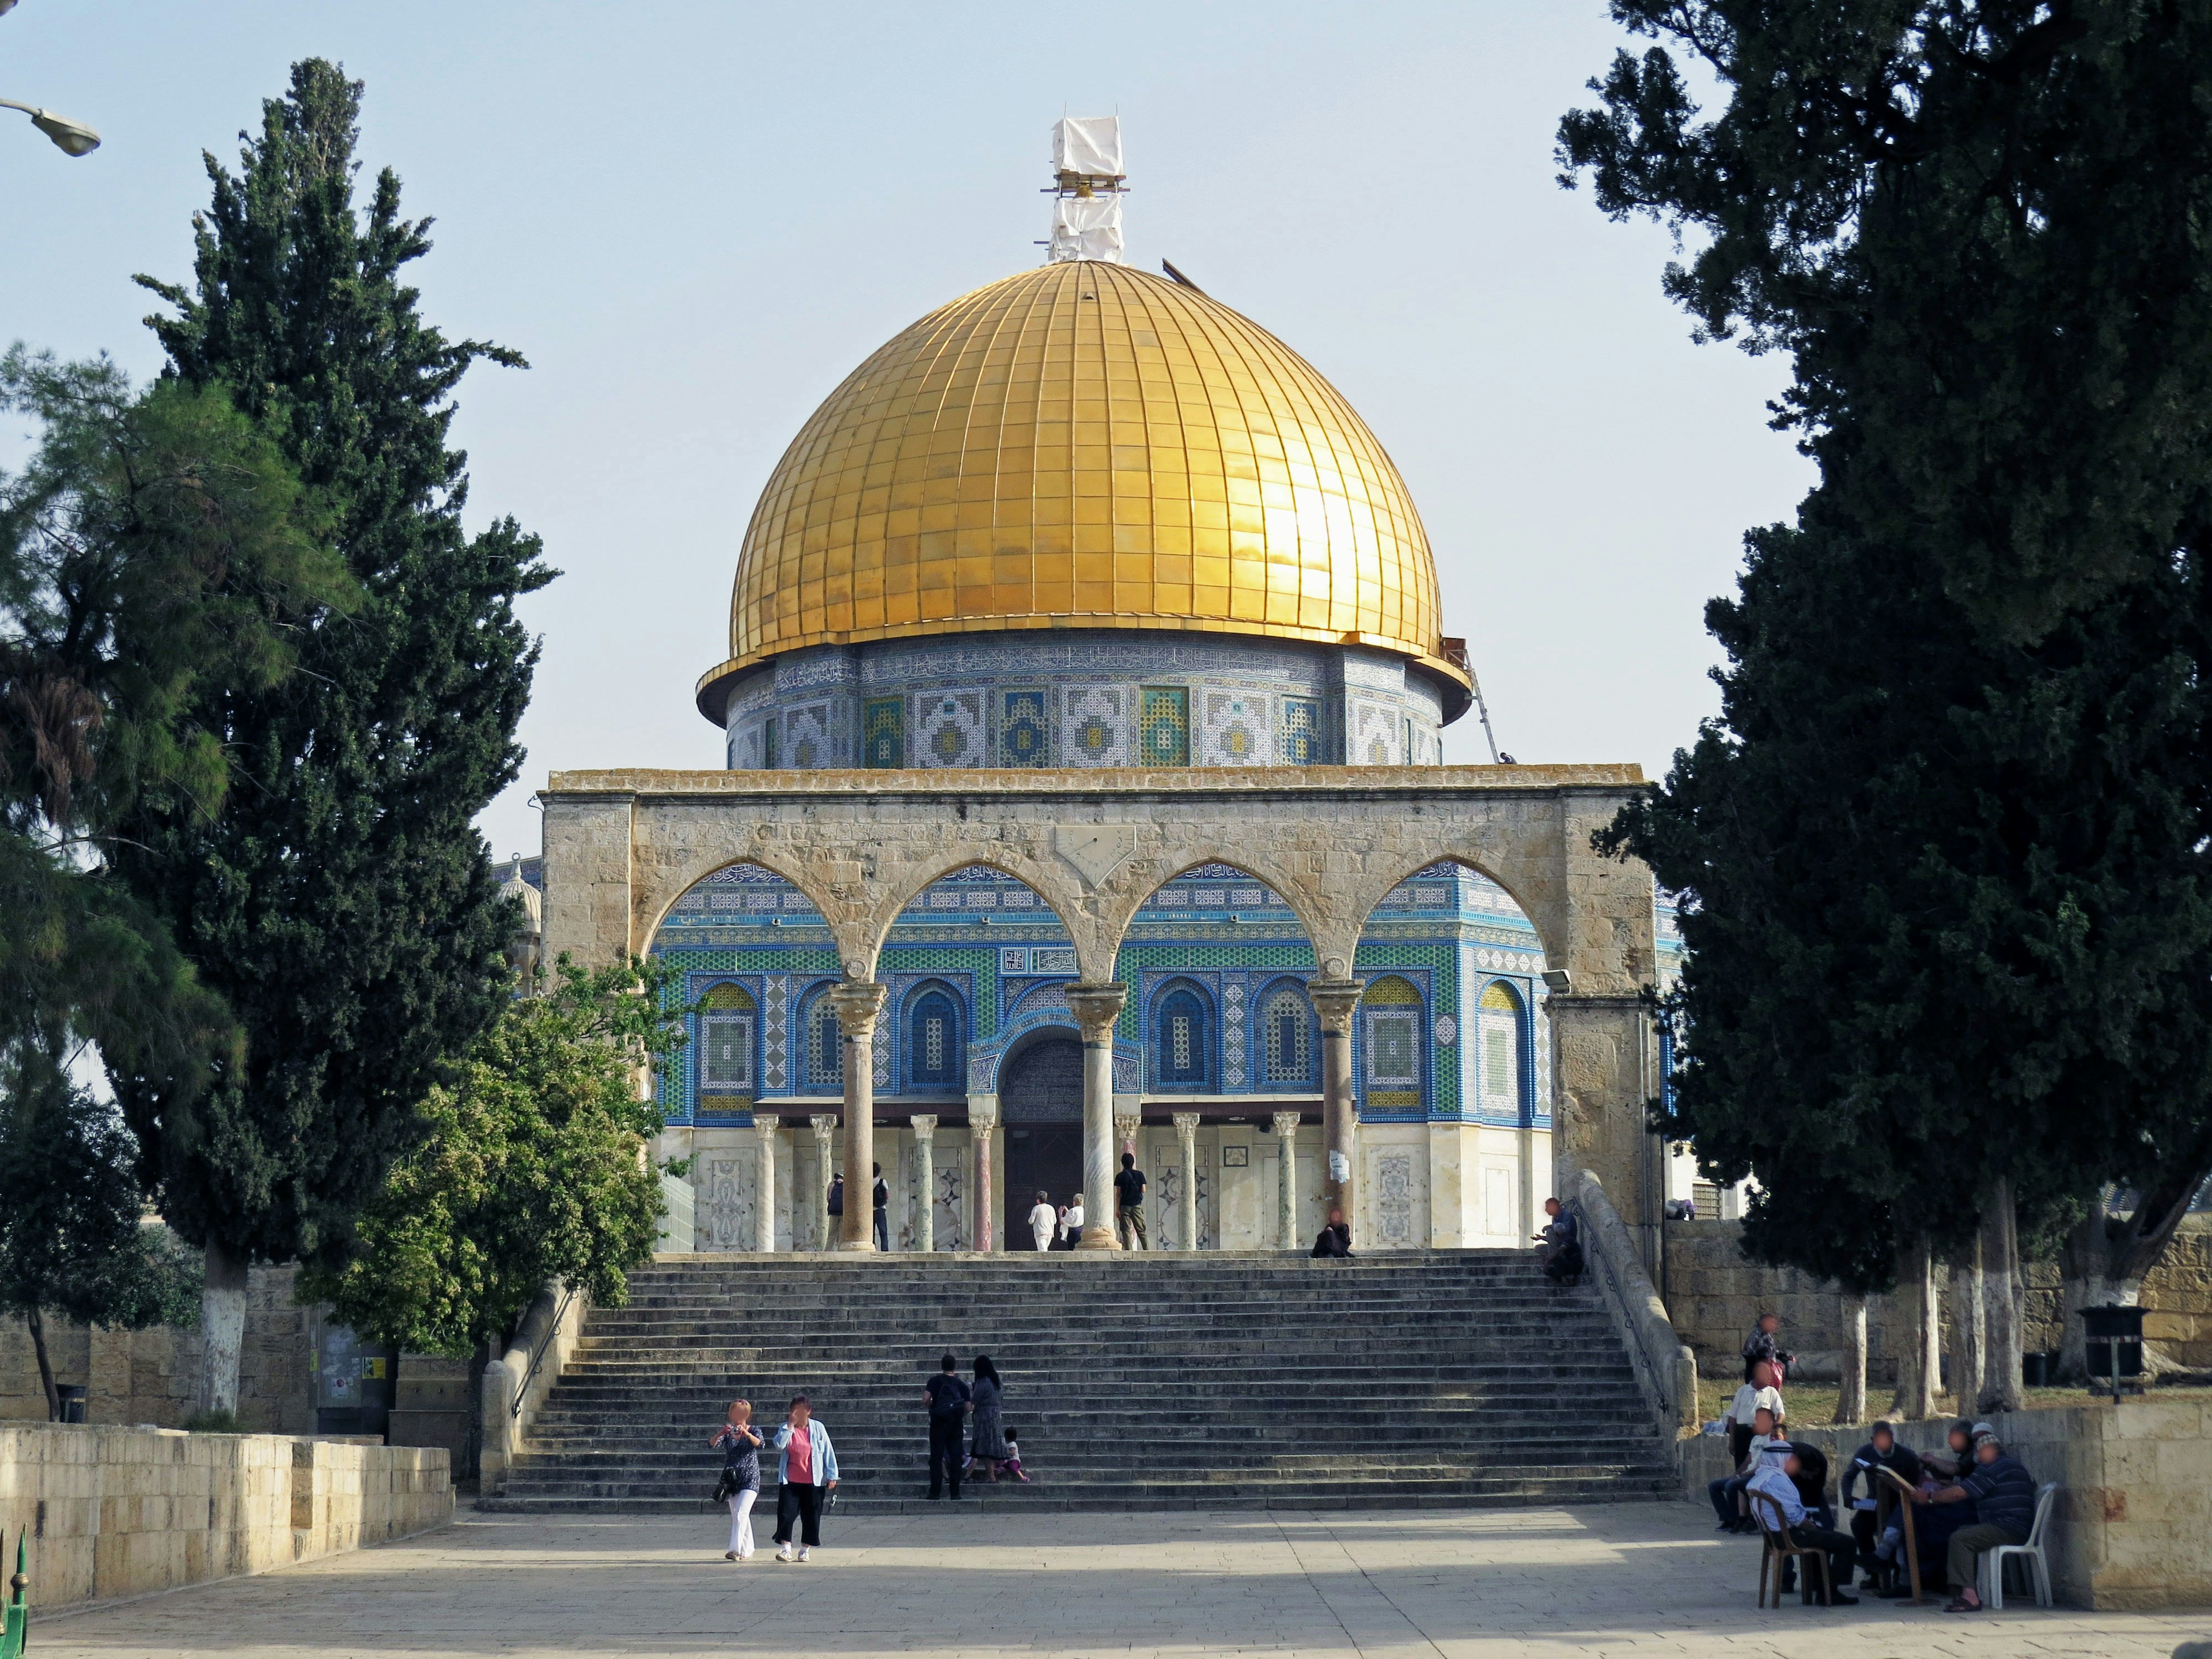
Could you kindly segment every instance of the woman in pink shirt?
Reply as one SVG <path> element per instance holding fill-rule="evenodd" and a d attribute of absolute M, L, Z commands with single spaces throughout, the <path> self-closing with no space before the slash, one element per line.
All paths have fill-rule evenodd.
<path fill-rule="evenodd" d="M 781 1455 L 777 1526 L 775 1536 L 778 1563 L 810 1560 L 811 1548 L 820 1544 L 819 1525 L 822 1500 L 837 1484 L 838 1472 L 835 1450 L 824 1425 L 812 1419 L 809 1398 L 803 1394 L 793 1396 L 787 1422 L 777 1431 L 772 1444 Z M 793 1534 L 795 1522 L 802 1526 L 800 1539 L 794 1553 Z"/>

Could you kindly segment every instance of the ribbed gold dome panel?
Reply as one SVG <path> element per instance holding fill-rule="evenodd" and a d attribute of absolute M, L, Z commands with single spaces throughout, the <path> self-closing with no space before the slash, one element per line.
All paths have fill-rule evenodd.
<path fill-rule="evenodd" d="M 783 455 L 756 507 L 738 562 L 729 660 L 702 679 L 702 693 L 762 658 L 804 647 L 969 630 L 1059 627 L 1194 629 L 1376 646 L 1411 655 L 1463 684 L 1464 672 L 1442 659 L 1437 580 L 1424 531 L 1398 471 L 1355 411 L 1314 368 L 1271 334 L 1195 289 L 1115 264 L 1049 264 L 975 290 L 920 319 L 872 355 L 817 410 Z"/>

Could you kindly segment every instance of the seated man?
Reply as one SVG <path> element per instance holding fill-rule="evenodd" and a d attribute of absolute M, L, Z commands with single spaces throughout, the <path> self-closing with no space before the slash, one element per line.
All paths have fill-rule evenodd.
<path fill-rule="evenodd" d="M 1778 1426 L 1785 1418 L 1785 1409 L 1778 1389 L 1773 1385 L 1771 1368 L 1761 1366 L 1753 1380 L 1740 1386 L 1724 1418 L 1723 1426 L 1729 1437 L 1731 1459 L 1740 1466 L 1743 1465 L 1753 1431 L 1755 1412 L 1763 1407 L 1771 1411 Z"/>
<path fill-rule="evenodd" d="M 1859 1449 L 1844 1472 L 1839 1498 L 1842 1509 L 1850 1516 L 1850 1528 L 1859 1551 L 1859 1565 L 1872 1583 L 1894 1569 L 1895 1551 L 1879 1558 L 1883 1565 L 1877 1566 L 1878 1541 L 1876 1535 L 1880 1486 L 1875 1469 L 1886 1468 L 1915 1487 L 1921 1479 L 1921 1462 L 1917 1455 L 1897 1442 L 1893 1424 L 1879 1420 L 1873 1427 L 1869 1441 Z M 1867 1488 L 1863 1496 L 1854 1496 L 1863 1476 Z"/>
<path fill-rule="evenodd" d="M 1737 1461 L 1736 1474 L 1711 1481 L 1708 1489 L 1722 1531 L 1735 1533 L 1755 1531 L 1755 1524 L 1740 1510 L 1739 1497 L 1758 1468 L 1759 1458 L 1770 1445 L 1782 1444 L 1773 1409 L 1762 1405 L 1753 1413 L 1753 1430 L 1744 1455 Z"/>
<path fill-rule="evenodd" d="M 1577 1279 L 1584 1266 L 1577 1218 L 1564 1211 L 1559 1200 L 1554 1196 L 1544 1200 L 1548 1223 L 1537 1237 L 1543 1247 L 1540 1253 L 1545 1275 L 1557 1284 L 1563 1284 L 1570 1279 Z"/>
<path fill-rule="evenodd" d="M 1796 1449 L 1787 1442 L 1778 1442 L 1763 1448 L 1759 1468 L 1748 1482 L 1745 1491 L 1772 1499 L 1784 1522 L 1784 1542 L 1814 1547 L 1827 1556 L 1830 1589 L 1824 1606 L 1856 1605 L 1858 1599 L 1843 1593 L 1851 1583 L 1856 1547 L 1850 1535 L 1814 1524 L 1796 1483 L 1803 1468 Z M 1773 1510 L 1765 1504 L 1753 1504 L 1753 1513 L 1760 1527 L 1771 1525 Z"/>
<path fill-rule="evenodd" d="M 1982 1553 L 1998 1545 L 2024 1545 L 2032 1528 L 2037 1495 L 2034 1480 L 2024 1466 L 2006 1453 L 1996 1433 L 1979 1425 L 1973 1443 L 1974 1465 L 1972 1471 L 1918 1501 L 1942 1505 L 1971 1500 L 1975 1504 L 1976 1523 L 1959 1529 L 1950 1535 L 1947 1557 L 1947 1581 L 1956 1591 L 1946 1612 L 1978 1611 L 1982 1607 L 1977 1588 L 1978 1559 Z"/>

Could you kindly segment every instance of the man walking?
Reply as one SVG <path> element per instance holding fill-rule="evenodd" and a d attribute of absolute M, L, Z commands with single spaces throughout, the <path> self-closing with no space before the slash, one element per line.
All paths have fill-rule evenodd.
<path fill-rule="evenodd" d="M 1143 1173 L 1136 1169 L 1133 1153 L 1125 1152 L 1121 1157 L 1121 1170 L 1115 1178 L 1117 1210 L 1120 1219 L 1119 1230 L 1125 1249 L 1149 1249 L 1142 1206 L 1146 1179 Z"/>
<path fill-rule="evenodd" d="M 823 1247 L 825 1250 L 841 1249 L 842 1235 L 842 1224 L 845 1191 L 842 1173 L 834 1173 L 827 1191 L 825 1205 L 829 1224 Z"/>
<path fill-rule="evenodd" d="M 820 1544 L 820 1516 L 823 1500 L 837 1485 L 838 1467 L 827 1428 L 812 1419 L 809 1396 L 801 1394 L 793 1396 L 786 1424 L 780 1427 L 771 1444 L 781 1455 L 775 1541 L 780 1548 L 775 1559 L 778 1563 L 807 1562 L 811 1548 Z M 795 1551 L 793 1532 L 800 1531 Z"/>
<path fill-rule="evenodd" d="M 957 1376 L 957 1359 L 948 1352 L 940 1359 L 940 1373 L 926 1382 L 924 1391 L 928 1416 L 929 1485 L 926 1498 L 934 1500 L 944 1496 L 945 1482 L 949 1477 L 951 1498 L 957 1500 L 963 1464 L 963 1424 L 971 1397 L 969 1387 Z"/>
<path fill-rule="evenodd" d="M 882 1176 L 880 1163 L 871 1165 L 874 1177 L 872 1194 L 873 1237 L 877 1251 L 887 1253 L 889 1249 L 887 1217 L 889 1189 Z"/>

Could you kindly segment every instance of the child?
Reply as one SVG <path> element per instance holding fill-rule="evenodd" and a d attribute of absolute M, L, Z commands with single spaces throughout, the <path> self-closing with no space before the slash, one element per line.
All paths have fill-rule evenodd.
<path fill-rule="evenodd" d="M 1010 1473 L 1018 1480 L 1026 1483 L 1028 1477 L 1023 1472 L 1016 1431 L 1010 1427 L 1005 1431 L 1004 1437 L 1008 1454 L 1001 1466 L 1004 1470 Z"/>
<path fill-rule="evenodd" d="M 760 1481 L 758 1455 L 763 1438 L 750 1426 L 750 1405 L 743 1399 L 732 1401 L 725 1425 L 714 1438 L 711 1446 L 725 1454 L 725 1481 L 732 1521 L 726 1560 L 743 1563 L 756 1552 L 749 1514 L 758 1495 Z"/>

